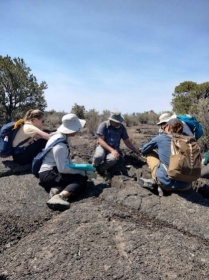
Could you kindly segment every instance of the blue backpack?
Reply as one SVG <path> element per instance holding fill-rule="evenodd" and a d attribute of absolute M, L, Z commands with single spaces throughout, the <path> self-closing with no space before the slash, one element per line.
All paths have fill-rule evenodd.
<path fill-rule="evenodd" d="M 195 139 L 197 140 L 203 135 L 204 131 L 202 124 L 199 122 L 195 116 L 185 115 L 180 115 L 176 117 L 186 123 L 194 135 Z"/>
<path fill-rule="evenodd" d="M 5 158 L 13 155 L 13 141 L 18 131 L 23 124 L 14 129 L 15 122 L 9 122 L 1 127 L 0 132 L 0 157 Z M 28 141 L 29 138 L 26 139 L 18 144 L 18 146 L 20 146 Z"/>
<path fill-rule="evenodd" d="M 34 176 L 38 178 L 39 178 L 39 171 L 41 167 L 43 160 L 46 154 L 55 146 L 59 143 L 63 143 L 67 145 L 68 147 L 68 142 L 63 138 L 59 138 L 57 139 L 46 148 L 44 149 L 35 157 L 34 158 L 32 162 L 32 174 L 36 175 Z"/>

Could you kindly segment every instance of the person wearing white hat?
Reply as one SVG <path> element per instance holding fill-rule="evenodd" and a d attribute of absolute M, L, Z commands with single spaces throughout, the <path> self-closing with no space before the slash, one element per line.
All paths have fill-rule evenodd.
<path fill-rule="evenodd" d="M 141 153 L 145 156 L 150 153 L 150 158 L 153 150 L 157 149 L 158 153 L 159 163 L 157 167 L 155 166 L 156 162 L 154 157 L 154 161 L 149 161 L 148 165 L 151 170 L 152 179 L 148 179 L 141 177 L 139 180 L 139 184 L 143 187 L 150 188 L 148 189 L 154 190 L 158 185 L 158 191 L 160 191 L 159 195 L 163 195 L 163 191 L 174 191 L 176 190 L 185 191 L 191 188 L 191 184 L 186 182 L 178 181 L 170 178 L 167 174 L 167 169 L 169 165 L 171 153 L 171 135 L 174 133 L 179 134 L 179 135 L 183 133 L 183 123 L 177 118 L 172 118 L 165 124 L 165 132 L 162 134 L 160 134 L 153 138 L 141 148 Z"/>
<path fill-rule="evenodd" d="M 166 124 L 169 120 L 174 118 L 178 118 L 179 117 L 175 114 L 171 115 L 173 114 L 166 112 L 168 113 L 165 113 L 161 114 L 159 118 L 159 122 L 156 124 L 160 127 L 159 130 L 159 134 L 162 133 L 164 133 L 164 128 Z M 183 121 L 181 120 L 183 124 L 183 133 L 190 136 L 194 137 L 194 135 L 187 124 Z"/>
<path fill-rule="evenodd" d="M 86 121 L 78 118 L 75 114 L 65 114 L 62 119 L 62 123 L 55 133 L 51 134 L 51 136 L 46 145 L 47 147 L 52 143 L 59 138 L 65 139 L 65 143 L 62 142 L 56 145 L 48 152 L 44 158 L 39 172 L 40 184 L 48 191 L 50 191 L 50 199 L 47 203 L 48 207 L 54 210 L 65 210 L 70 207 L 69 198 L 78 194 L 84 189 L 87 183 L 87 179 L 85 171 L 72 168 L 68 165 L 72 163 L 70 155 L 70 151 L 69 147 L 66 143 L 66 140 L 68 143 L 68 137 L 74 137 L 79 130 L 84 127 Z"/>
<path fill-rule="evenodd" d="M 164 131 L 164 126 L 166 125 L 167 121 L 171 119 L 171 118 L 175 118 L 178 117 L 174 114 L 172 115 L 171 113 L 167 112 L 162 114 L 161 114 L 159 118 L 159 122 L 157 124 L 159 127 L 159 134 L 163 133 Z"/>
<path fill-rule="evenodd" d="M 139 149 L 134 146 L 130 140 L 126 129 L 123 124 L 124 118 L 122 117 L 120 112 L 112 112 L 110 116 L 107 121 L 102 122 L 99 126 L 97 131 L 98 139 L 98 145 L 96 148 L 93 158 L 93 166 L 96 167 L 97 171 L 100 175 L 104 175 L 106 171 L 107 171 L 116 164 L 117 160 L 119 160 L 120 154 L 120 144 L 121 138 L 125 145 L 131 150 L 135 153 L 139 154 Z"/>

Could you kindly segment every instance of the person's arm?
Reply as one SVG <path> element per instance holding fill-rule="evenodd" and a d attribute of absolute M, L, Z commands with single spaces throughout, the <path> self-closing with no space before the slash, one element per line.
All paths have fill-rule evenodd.
<path fill-rule="evenodd" d="M 103 136 L 99 136 L 98 141 L 99 144 L 106 150 L 113 154 L 113 156 L 117 159 L 119 159 L 120 155 L 117 150 L 114 149 L 106 143 Z"/>
<path fill-rule="evenodd" d="M 136 148 L 132 143 L 128 137 L 127 139 L 123 140 L 123 141 L 127 147 L 135 153 L 139 154 L 140 153 L 139 149 Z"/>
<path fill-rule="evenodd" d="M 48 140 L 50 138 L 50 134 L 43 131 L 35 126 L 31 124 L 26 123 L 23 127 L 24 132 L 27 136 L 28 135 L 34 139 L 32 140 L 37 140 L 41 138 Z"/>
<path fill-rule="evenodd" d="M 37 132 L 34 137 L 34 140 L 37 140 L 41 138 L 48 140 L 50 138 L 50 134 L 47 133 L 41 130 L 37 131 Z"/>
<path fill-rule="evenodd" d="M 53 153 L 56 164 L 57 170 L 58 168 L 59 173 L 70 174 L 79 174 L 85 176 L 85 171 L 77 169 L 71 168 L 69 166 L 70 162 L 71 164 L 72 162 L 69 156 L 69 152 L 67 147 L 66 144 L 62 143 L 58 143 L 53 149 Z"/>
<path fill-rule="evenodd" d="M 143 155 L 144 155 L 150 152 L 154 149 L 158 148 L 157 138 L 160 136 L 157 136 L 152 139 L 146 144 L 142 147 L 141 152 Z"/>

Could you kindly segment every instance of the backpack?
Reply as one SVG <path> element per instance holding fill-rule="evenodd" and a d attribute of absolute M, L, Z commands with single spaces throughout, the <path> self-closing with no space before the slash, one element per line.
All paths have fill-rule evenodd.
<path fill-rule="evenodd" d="M 177 117 L 177 118 L 186 123 L 190 129 L 192 133 L 193 133 L 196 140 L 198 140 L 203 134 L 204 133 L 203 126 L 197 119 L 195 116 L 185 115 L 180 115 L 178 116 Z"/>
<path fill-rule="evenodd" d="M 32 162 L 32 174 L 36 175 L 34 176 L 38 178 L 39 178 L 39 171 L 41 167 L 43 160 L 46 154 L 55 146 L 59 143 L 63 143 L 67 145 L 68 147 L 68 142 L 63 138 L 59 138 L 57 139 L 46 148 L 42 150 L 39 154 L 35 156 Z"/>
<path fill-rule="evenodd" d="M 183 182 L 191 183 L 193 181 L 197 180 L 201 175 L 201 159 L 200 148 L 198 142 L 193 137 L 189 136 L 176 134 L 171 134 L 171 154 L 170 158 L 169 167 L 167 168 L 163 165 L 166 170 L 168 175 L 171 179 Z"/>
<path fill-rule="evenodd" d="M 9 122 L 1 127 L 0 132 L 0 157 L 5 158 L 11 156 L 13 153 L 13 141 L 18 131 L 23 124 L 20 125 L 16 128 L 14 128 L 15 124 L 15 122 Z M 18 144 L 18 146 L 19 146 L 27 142 L 29 138 L 26 139 Z"/>

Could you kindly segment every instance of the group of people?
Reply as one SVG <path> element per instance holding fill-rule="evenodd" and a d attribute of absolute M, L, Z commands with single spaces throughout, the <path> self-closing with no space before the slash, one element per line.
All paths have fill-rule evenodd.
<path fill-rule="evenodd" d="M 40 184 L 44 187 L 49 194 L 50 198 L 47 202 L 48 207 L 55 210 L 64 210 L 70 208 L 69 198 L 74 197 L 82 192 L 86 188 L 88 177 L 88 173 L 83 170 L 71 167 L 72 161 L 70 154 L 70 150 L 68 138 L 75 136 L 78 131 L 85 126 L 86 121 L 78 118 L 75 114 L 65 114 L 62 119 L 62 124 L 58 127 L 56 131 L 50 134 L 42 130 L 44 123 L 44 113 L 39 110 L 29 110 L 26 114 L 24 120 L 18 121 L 17 123 L 25 122 L 18 131 L 13 142 L 13 157 L 14 161 L 22 165 L 31 163 L 34 157 L 46 147 L 46 148 L 58 139 L 62 138 L 64 142 L 60 142 L 49 151 L 44 158 L 39 173 Z M 130 140 L 126 129 L 123 123 L 124 120 L 119 111 L 111 114 L 107 121 L 102 122 L 99 126 L 97 133 L 98 137 L 98 144 L 93 159 L 93 165 L 99 174 L 105 175 L 106 171 L 115 165 L 120 156 L 120 141 L 122 139 L 127 147 L 136 153 L 140 151 L 134 146 Z"/>
<path fill-rule="evenodd" d="M 141 152 L 146 158 L 149 167 L 151 171 L 151 179 L 141 177 L 139 180 L 139 184 L 143 187 L 153 190 L 158 190 L 160 196 L 164 193 L 169 193 L 172 191 L 185 191 L 191 188 L 191 183 L 174 180 L 169 177 L 167 173 L 170 161 L 171 153 L 171 147 L 172 135 L 174 134 L 190 136 L 194 138 L 198 139 L 194 133 L 190 128 L 180 117 L 175 114 L 164 113 L 159 117 L 159 121 L 157 124 L 159 128 L 159 134 L 142 147 Z M 209 178 L 209 150 L 205 157 L 202 161 L 202 165 L 200 177 L 203 178 Z"/>
<path fill-rule="evenodd" d="M 13 142 L 13 157 L 14 161 L 20 164 L 26 164 L 31 163 L 34 157 L 46 147 L 46 148 L 59 138 L 64 140 L 55 145 L 45 156 L 39 172 L 40 183 L 49 193 L 50 198 L 47 202 L 48 207 L 55 210 L 67 210 L 70 206 L 69 199 L 81 193 L 85 188 L 87 184 L 88 176 L 84 170 L 71 167 L 72 161 L 70 154 L 69 137 L 75 136 L 77 132 L 85 126 L 86 121 L 78 118 L 75 114 L 71 113 L 63 116 L 62 123 L 55 132 L 51 133 L 43 131 L 44 120 L 44 113 L 36 109 L 27 112 L 23 121 L 24 125 L 19 130 Z M 193 135 L 187 126 L 175 116 L 170 116 L 163 114 L 157 124 L 159 127 L 159 134 L 141 148 L 141 149 L 134 146 L 129 137 L 126 128 L 123 124 L 124 120 L 120 112 L 112 112 L 108 119 L 100 124 L 97 131 L 98 140 L 96 149 L 92 160 L 92 164 L 95 168 L 98 174 L 104 176 L 118 161 L 121 155 L 120 148 L 121 139 L 128 148 L 135 153 L 144 155 L 151 170 L 152 179 L 140 178 L 139 183 L 142 187 L 154 187 L 156 184 L 166 190 L 169 189 L 186 190 L 190 188 L 190 184 L 173 180 L 169 178 L 163 165 L 168 166 L 171 152 L 170 146 L 171 138 L 168 134 L 177 133 L 185 133 L 188 135 Z"/>

